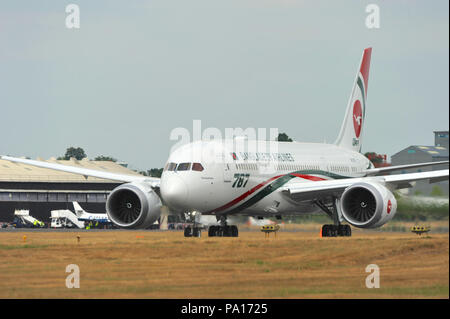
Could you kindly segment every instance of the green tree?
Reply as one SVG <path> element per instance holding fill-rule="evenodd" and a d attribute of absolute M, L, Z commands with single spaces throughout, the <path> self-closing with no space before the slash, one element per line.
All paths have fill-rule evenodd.
<path fill-rule="evenodd" d="M 156 177 L 160 178 L 162 174 L 163 170 L 163 168 L 153 168 L 147 171 L 147 175 L 146 176 Z"/>
<path fill-rule="evenodd" d="M 100 155 L 100 156 L 95 157 L 94 161 L 108 161 L 117 162 L 117 159 L 113 158 L 114 157 Z"/>
<path fill-rule="evenodd" d="M 152 177 L 156 177 L 160 178 L 162 174 L 163 170 L 163 168 L 153 168 L 146 171 L 139 171 L 139 174 L 146 176 Z"/>
<path fill-rule="evenodd" d="M 82 160 L 83 158 L 87 157 L 83 149 L 79 147 L 76 148 L 72 147 L 68 147 L 65 154 L 63 157 L 58 157 L 58 160 L 68 160 L 72 157 L 78 160 Z"/>
<path fill-rule="evenodd" d="M 276 141 L 285 142 L 293 142 L 293 140 L 285 133 L 279 133 L 277 139 L 276 137 Z"/>
<path fill-rule="evenodd" d="M 442 188 L 436 185 L 435 186 L 434 185 L 430 194 L 432 196 L 437 196 L 439 197 L 444 195 L 443 190 L 442 192 Z"/>
<path fill-rule="evenodd" d="M 374 152 L 366 152 L 364 155 L 374 164 L 381 164 L 383 161 L 383 157 Z"/>

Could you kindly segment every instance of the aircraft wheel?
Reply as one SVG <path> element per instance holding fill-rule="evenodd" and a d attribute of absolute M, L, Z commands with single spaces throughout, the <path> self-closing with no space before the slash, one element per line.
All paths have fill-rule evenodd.
<path fill-rule="evenodd" d="M 350 237 L 351 237 L 352 233 L 352 231 L 350 225 L 345 225 L 345 236 Z"/>
<path fill-rule="evenodd" d="M 232 229 L 231 227 L 227 225 L 228 226 L 224 226 L 223 235 L 225 237 L 232 237 Z"/>
<path fill-rule="evenodd" d="M 215 237 L 216 235 L 216 226 L 210 226 L 208 229 L 208 236 L 211 237 Z"/>
<path fill-rule="evenodd" d="M 347 231 L 347 227 L 346 226 L 348 225 L 339 225 L 338 228 L 338 236 L 348 236 L 346 235 Z"/>
<path fill-rule="evenodd" d="M 322 237 L 328 237 L 330 236 L 329 231 L 329 225 L 323 225 L 322 228 Z"/>
<path fill-rule="evenodd" d="M 332 237 L 338 237 L 339 235 L 339 227 L 335 225 L 330 225 L 331 227 L 330 226 L 332 234 L 331 238 Z"/>
<path fill-rule="evenodd" d="M 192 237 L 192 228 L 190 227 L 186 227 L 184 230 L 184 236 L 187 237 Z"/>
<path fill-rule="evenodd" d="M 192 233 L 192 237 L 201 237 L 201 230 L 199 228 L 195 227 L 194 226 Z"/>
<path fill-rule="evenodd" d="M 328 225 L 323 225 L 322 230 L 322 237 L 337 237 L 339 234 L 338 227 L 334 225 L 330 225 L 326 224 Z"/>
<path fill-rule="evenodd" d="M 231 225 L 231 231 L 232 237 L 238 237 L 238 230 L 237 226 L 233 225 L 232 227 Z"/>

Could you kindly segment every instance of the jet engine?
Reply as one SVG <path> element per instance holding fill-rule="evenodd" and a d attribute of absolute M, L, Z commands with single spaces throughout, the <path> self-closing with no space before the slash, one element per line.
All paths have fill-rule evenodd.
<path fill-rule="evenodd" d="M 384 186 L 380 184 L 372 182 L 361 182 L 350 186 L 345 190 L 341 197 L 340 204 L 341 211 L 344 218 L 347 222 L 356 227 L 363 228 L 375 228 L 381 226 L 393 218 L 396 212 L 397 206 L 397 202 L 391 191 Z"/>
<path fill-rule="evenodd" d="M 111 221 L 118 226 L 123 228 L 138 229 L 143 229 L 148 227 L 151 225 L 160 217 L 162 204 L 160 198 L 148 184 L 140 182 L 133 182 L 120 185 L 112 191 L 108 197 L 106 204 L 106 211 Z"/>

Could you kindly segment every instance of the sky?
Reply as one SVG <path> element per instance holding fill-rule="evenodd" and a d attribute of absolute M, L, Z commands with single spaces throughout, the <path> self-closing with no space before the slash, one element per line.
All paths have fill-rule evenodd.
<path fill-rule="evenodd" d="M 373 151 L 390 156 L 410 145 L 434 145 L 433 130 L 449 130 L 449 2 L 445 0 L 426 1 L 276 0 L 223 0 L 37 1 L 11 0 L 0 2 L 0 154 L 48 158 L 63 155 L 68 147 L 82 147 L 90 158 L 102 155 L 114 157 L 137 169 L 163 167 L 171 149 L 177 142 L 169 137 L 175 128 L 185 128 L 192 132 L 193 120 L 201 120 L 202 129 L 214 127 L 225 133 L 225 128 L 275 128 L 300 142 L 334 142 L 339 131 L 363 49 L 373 47 L 368 92 L 366 119 L 362 142 L 362 152 Z M 80 11 L 80 29 L 66 27 L 66 4 L 78 4 Z M 380 28 L 366 28 L 366 6 L 375 3 L 380 9 Z"/>

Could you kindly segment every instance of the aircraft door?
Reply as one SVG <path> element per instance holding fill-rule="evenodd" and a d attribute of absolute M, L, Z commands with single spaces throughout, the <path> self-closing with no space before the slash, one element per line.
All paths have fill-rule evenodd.
<path fill-rule="evenodd" d="M 224 182 L 231 182 L 232 180 L 231 164 L 229 163 L 224 163 L 223 172 L 223 178 Z"/>
<path fill-rule="evenodd" d="M 226 155 L 225 152 L 222 152 L 221 157 L 222 161 L 221 162 L 223 166 L 223 181 L 226 182 L 231 182 L 232 180 L 232 170 L 231 172 L 232 163 L 228 160 Z"/>

